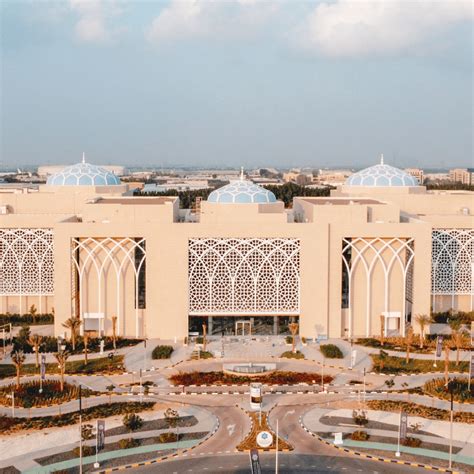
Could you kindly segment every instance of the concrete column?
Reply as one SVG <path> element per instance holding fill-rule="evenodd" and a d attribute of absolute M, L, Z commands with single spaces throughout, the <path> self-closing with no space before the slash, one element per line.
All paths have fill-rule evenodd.
<path fill-rule="evenodd" d="M 274 316 L 273 319 L 273 335 L 278 335 L 278 316 Z"/>
<path fill-rule="evenodd" d="M 213 318 L 214 317 L 210 316 L 208 318 L 208 334 L 211 335 L 213 334 Z"/>

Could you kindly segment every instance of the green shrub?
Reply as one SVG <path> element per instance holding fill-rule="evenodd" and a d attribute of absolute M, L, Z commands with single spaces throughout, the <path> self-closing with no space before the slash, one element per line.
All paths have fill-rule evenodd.
<path fill-rule="evenodd" d="M 293 341 L 293 340 L 292 336 L 286 336 L 285 339 L 285 343 L 291 345 L 292 345 Z"/>
<path fill-rule="evenodd" d="M 339 347 L 333 344 L 321 344 L 320 349 L 321 353 L 327 358 L 332 358 L 341 359 L 344 357 L 342 352 Z"/>
<path fill-rule="evenodd" d="M 406 363 L 406 359 L 402 357 L 389 356 L 386 352 L 382 351 L 384 354 L 382 358 L 378 355 L 370 354 L 373 361 L 373 367 L 376 372 L 388 374 L 407 373 L 422 373 L 431 372 L 435 370 L 433 367 L 433 360 L 425 359 L 410 359 L 408 363 Z M 449 363 L 449 370 L 454 371 L 465 372 L 469 370 L 469 363 L 465 361 L 460 362 L 458 367 L 454 361 L 453 361 Z M 441 363 L 444 370 L 444 362 Z"/>
<path fill-rule="evenodd" d="M 280 357 L 284 358 L 297 359 L 303 359 L 305 358 L 304 354 L 299 351 L 294 352 L 290 351 L 286 351 L 282 353 Z"/>
<path fill-rule="evenodd" d="M 85 458 L 85 456 L 90 456 L 95 454 L 95 447 L 93 446 L 83 445 L 82 448 L 82 454 Z M 79 446 L 73 449 L 73 454 L 78 457 L 80 456 L 80 448 Z"/>
<path fill-rule="evenodd" d="M 118 444 L 120 449 L 128 449 L 136 447 L 140 445 L 140 441 L 139 439 L 131 438 L 127 438 L 123 439 L 120 439 Z"/>
<path fill-rule="evenodd" d="M 123 426 L 129 431 L 135 431 L 139 429 L 143 426 L 143 419 L 139 416 L 134 413 L 130 413 L 126 415 L 125 415 L 123 419 Z"/>
<path fill-rule="evenodd" d="M 158 442 L 161 443 L 170 443 L 178 441 L 178 437 L 176 433 L 172 432 L 168 432 L 164 433 L 161 433 L 158 437 Z"/>
<path fill-rule="evenodd" d="M 205 359 L 214 358 L 214 356 L 211 352 L 207 351 L 200 351 L 200 359 Z"/>
<path fill-rule="evenodd" d="M 463 324 L 471 325 L 470 324 L 474 319 L 474 311 L 465 312 L 461 311 L 454 312 L 451 310 L 448 311 L 431 313 L 432 322 L 437 323 L 445 324 L 447 323 L 456 320 Z"/>
<path fill-rule="evenodd" d="M 351 438 L 352 440 L 361 441 L 367 441 L 370 437 L 370 436 L 367 432 L 357 430 L 359 431 L 356 431 L 351 434 Z"/>
<path fill-rule="evenodd" d="M 156 360 L 157 359 L 168 359 L 170 358 L 173 351 L 173 347 L 168 345 L 158 345 L 153 349 L 152 354 L 152 359 Z"/>
<path fill-rule="evenodd" d="M 54 315 L 51 313 L 36 314 L 34 318 L 30 313 L 21 315 L 16 313 L 14 314 L 8 313 L 6 314 L 0 314 L 0 325 L 3 325 L 11 323 L 13 326 L 36 325 L 43 325 L 54 324 Z"/>
<path fill-rule="evenodd" d="M 195 343 L 198 344 L 203 344 L 204 342 L 204 337 L 202 336 L 198 336 L 197 338 L 196 336 Z"/>
<path fill-rule="evenodd" d="M 401 440 L 401 444 L 404 446 L 411 447 L 420 447 L 422 443 L 421 439 L 413 437 L 406 437 L 405 439 Z"/>
<path fill-rule="evenodd" d="M 363 410 L 353 410 L 352 416 L 353 420 L 356 424 L 360 426 L 364 426 L 368 424 L 368 420 L 366 412 Z"/>

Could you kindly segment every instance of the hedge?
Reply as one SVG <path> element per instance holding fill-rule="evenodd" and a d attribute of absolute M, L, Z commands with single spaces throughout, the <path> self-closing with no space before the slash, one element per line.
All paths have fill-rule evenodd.
<path fill-rule="evenodd" d="M 333 344 L 323 344 L 320 346 L 320 350 L 325 357 L 328 358 L 332 358 L 341 359 L 345 357 L 339 347 Z"/>
<path fill-rule="evenodd" d="M 0 314 L 0 325 L 3 325 L 11 323 L 13 326 L 36 325 L 41 325 L 54 324 L 54 315 L 51 313 L 36 314 L 34 318 L 31 314 L 28 313 L 20 315 L 21 314 L 13 314 L 8 313 L 4 314 Z"/>
<path fill-rule="evenodd" d="M 172 346 L 166 345 L 158 345 L 153 349 L 152 354 L 152 359 L 156 360 L 157 359 L 168 359 L 170 358 L 173 351 L 174 350 Z"/>

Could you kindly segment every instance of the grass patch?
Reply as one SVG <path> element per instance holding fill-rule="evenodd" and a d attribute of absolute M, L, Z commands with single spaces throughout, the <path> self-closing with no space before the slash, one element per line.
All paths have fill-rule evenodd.
<path fill-rule="evenodd" d="M 119 374 L 123 372 L 124 355 L 117 355 L 110 359 L 107 357 L 91 359 L 85 364 L 84 360 L 66 361 L 66 375 L 77 374 L 99 374 L 103 373 L 110 374 Z M 0 364 L 0 379 L 15 376 L 16 372 L 15 366 L 12 364 Z M 33 364 L 25 364 L 22 368 L 21 375 L 39 375 L 39 369 Z M 59 374 L 60 372 L 57 363 L 46 363 L 46 374 Z"/>
<path fill-rule="evenodd" d="M 386 356 L 381 359 L 379 355 L 371 355 L 373 362 L 373 370 L 379 373 L 389 374 L 408 373 L 423 373 L 432 372 L 436 370 L 433 366 L 433 360 L 410 359 L 407 364 L 405 357 Z M 458 365 L 453 361 L 449 363 L 449 371 L 466 372 L 470 369 L 467 361 L 460 362 Z M 438 361 L 438 369 L 444 370 L 444 362 Z"/>
<path fill-rule="evenodd" d="M 320 346 L 320 350 L 321 352 L 326 358 L 330 358 L 341 359 L 344 357 L 342 352 L 338 346 L 333 344 L 321 344 Z"/>
<path fill-rule="evenodd" d="M 280 357 L 282 358 L 297 359 L 305 359 L 305 355 L 298 350 L 294 352 L 290 351 L 286 351 L 282 353 Z"/>
<path fill-rule="evenodd" d="M 76 411 L 61 415 L 48 416 L 29 418 L 22 418 L 6 416 L 0 416 L 0 433 L 6 433 L 31 429 L 40 430 L 51 427 L 59 427 L 71 425 L 78 423 L 79 419 L 79 411 Z M 82 422 L 99 418 L 105 418 L 125 414 L 152 410 L 155 402 L 116 402 L 82 409 Z"/>
<path fill-rule="evenodd" d="M 422 417 L 427 419 L 436 420 L 449 421 L 450 417 L 450 411 L 441 409 L 434 408 L 414 403 L 408 402 L 388 400 L 371 400 L 366 402 L 369 409 L 399 413 L 401 409 L 403 411 L 410 415 Z M 470 424 L 474 423 L 474 413 L 454 411 L 454 422 L 470 423 Z"/>
<path fill-rule="evenodd" d="M 15 393 L 15 405 L 21 407 L 25 408 L 47 406 L 53 404 L 57 404 L 67 402 L 74 399 L 78 399 L 79 395 L 79 386 L 64 382 L 64 392 L 60 391 L 60 380 L 44 380 L 42 386 L 42 393 L 39 393 L 40 385 L 38 380 L 33 381 L 21 384 L 18 390 L 15 384 L 0 387 L 0 405 L 11 406 L 11 399 L 7 397 L 13 392 Z M 87 397 L 97 393 L 83 387 L 82 392 L 82 396 Z"/>
<path fill-rule="evenodd" d="M 301 383 L 320 383 L 321 379 L 321 375 L 317 373 L 277 371 L 264 375 L 251 377 L 243 375 L 239 375 L 227 374 L 222 371 L 200 372 L 181 372 L 170 377 L 169 380 L 175 385 L 233 385 L 231 384 L 241 385 L 248 384 L 252 382 L 256 382 L 268 384 L 286 384 L 291 385 Z M 328 385 L 334 378 L 330 376 L 324 376 L 324 383 Z"/>

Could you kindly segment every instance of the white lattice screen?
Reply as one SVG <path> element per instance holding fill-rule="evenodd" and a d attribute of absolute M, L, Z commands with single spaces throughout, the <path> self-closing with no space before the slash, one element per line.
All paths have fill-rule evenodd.
<path fill-rule="evenodd" d="M 291 238 L 198 238 L 189 240 L 189 311 L 190 315 L 209 314 L 235 315 L 254 314 L 270 314 L 279 315 L 299 313 L 300 290 L 299 264 L 300 260 L 300 240 Z"/>
<path fill-rule="evenodd" d="M 342 252 L 343 269 L 347 272 L 348 280 L 349 336 L 353 335 L 353 309 L 352 305 L 353 295 L 353 278 L 358 267 L 362 266 L 366 279 L 366 336 L 370 336 L 370 322 L 371 316 L 370 311 L 372 295 L 372 278 L 374 271 L 377 267 L 383 269 L 384 281 L 384 311 L 389 312 L 389 293 L 390 275 L 395 265 L 401 269 L 403 294 L 402 302 L 403 314 L 401 331 L 404 332 L 406 315 L 406 303 L 412 299 L 411 285 L 412 281 L 413 262 L 415 254 L 413 238 L 380 238 L 376 237 L 372 238 L 355 237 L 353 238 L 344 238 Z"/>
<path fill-rule="evenodd" d="M 432 231 L 432 295 L 472 295 L 474 291 L 474 229 L 437 229 Z"/>
<path fill-rule="evenodd" d="M 18 228 L 14 229 L 0 229 L 0 295 L 10 296 L 24 296 L 28 295 L 41 296 L 54 295 L 54 289 L 53 233 L 52 229 L 42 228 Z"/>
<path fill-rule="evenodd" d="M 86 310 L 82 291 L 87 284 L 90 272 L 95 274 L 96 284 L 95 288 L 88 288 L 89 292 L 96 295 L 95 312 L 104 312 L 106 285 L 114 283 L 116 292 L 115 313 L 118 318 L 118 334 L 122 333 L 124 323 L 123 304 L 122 298 L 125 293 L 125 279 L 128 269 L 132 270 L 135 287 L 135 328 L 136 336 L 139 337 L 138 312 L 139 288 L 139 280 L 141 271 L 145 264 L 146 256 L 145 239 L 128 237 L 116 238 L 109 237 L 103 238 L 86 237 L 72 239 L 71 256 L 77 276 L 77 284 L 79 291 L 79 314 L 82 315 Z M 108 278 L 109 273 L 113 275 L 112 279 Z"/>

